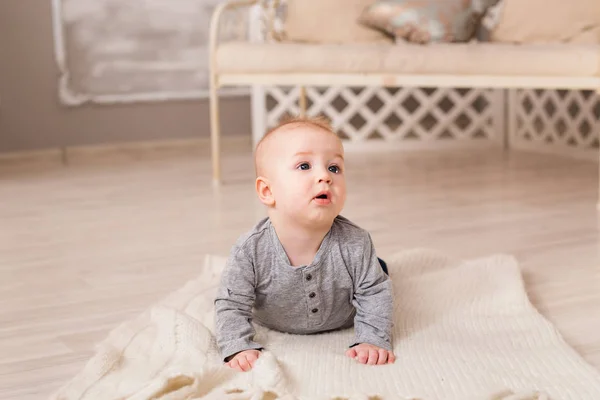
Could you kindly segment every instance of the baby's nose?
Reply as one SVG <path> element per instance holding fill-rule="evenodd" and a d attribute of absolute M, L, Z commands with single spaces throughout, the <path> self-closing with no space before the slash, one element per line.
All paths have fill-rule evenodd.
<path fill-rule="evenodd" d="M 319 176 L 318 182 L 320 183 L 324 182 L 329 183 L 331 183 L 332 180 L 330 174 L 327 172 L 323 172 L 325 173 L 321 173 Z"/>

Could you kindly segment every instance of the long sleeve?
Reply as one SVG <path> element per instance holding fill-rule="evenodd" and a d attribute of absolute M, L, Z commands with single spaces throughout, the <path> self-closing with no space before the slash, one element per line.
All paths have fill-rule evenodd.
<path fill-rule="evenodd" d="M 363 254 L 362 260 L 355 268 L 355 276 L 353 305 L 356 309 L 356 314 L 354 322 L 355 328 L 356 343 L 368 343 L 392 351 L 393 305 L 392 281 L 383 271 L 379 263 L 370 235 L 366 234 L 362 250 Z"/>
<path fill-rule="evenodd" d="M 252 324 L 252 311 L 255 299 L 255 270 L 250 258 L 246 256 L 241 248 L 236 246 L 231 252 L 221 278 L 221 283 L 215 301 L 215 318 L 216 340 L 222 357 L 225 361 L 231 356 L 241 351 L 252 349 L 259 349 L 263 347 L 254 341 L 255 330 Z"/>

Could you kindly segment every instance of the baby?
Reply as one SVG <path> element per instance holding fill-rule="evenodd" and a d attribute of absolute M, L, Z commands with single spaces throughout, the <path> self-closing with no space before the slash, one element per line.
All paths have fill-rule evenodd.
<path fill-rule="evenodd" d="M 268 132 L 258 144 L 255 153 L 256 191 L 261 202 L 267 207 L 268 217 L 259 222 L 252 230 L 240 237 L 232 249 L 222 276 L 221 284 L 215 302 L 217 344 L 227 366 L 242 371 L 249 371 L 259 357 L 262 346 L 253 340 L 255 334 L 252 321 L 271 329 L 294 334 L 310 334 L 354 327 L 356 337 L 345 354 L 363 364 L 378 365 L 395 362 L 395 356 L 392 351 L 392 288 L 385 264 L 377 258 L 370 234 L 340 215 L 346 199 L 346 185 L 342 142 L 325 121 L 318 119 L 291 119 Z"/>

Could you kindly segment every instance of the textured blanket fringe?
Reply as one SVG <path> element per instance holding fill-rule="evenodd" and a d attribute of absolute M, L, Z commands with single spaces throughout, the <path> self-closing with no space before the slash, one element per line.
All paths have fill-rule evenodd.
<path fill-rule="evenodd" d="M 246 390 L 240 389 L 221 389 L 200 397 L 183 397 L 179 396 L 175 397 L 159 397 L 160 400 L 186 400 L 191 399 L 214 400 L 300 400 L 291 394 L 281 395 L 274 392 L 257 389 L 250 389 Z M 479 399 L 469 399 L 472 400 L 551 400 L 546 394 L 539 392 L 529 392 L 531 391 L 516 393 L 506 391 L 492 396 Z M 369 395 L 360 394 L 349 396 L 333 396 L 321 399 L 313 399 L 316 400 L 442 400 L 444 399 L 413 398 L 381 396 L 374 394 Z"/>

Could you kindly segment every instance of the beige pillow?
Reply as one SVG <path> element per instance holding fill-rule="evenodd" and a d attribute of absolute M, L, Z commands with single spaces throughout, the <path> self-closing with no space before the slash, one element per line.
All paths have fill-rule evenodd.
<path fill-rule="evenodd" d="M 496 26 L 490 31 L 490 40 L 498 42 L 525 43 L 550 43 L 554 42 L 579 43 L 600 43 L 600 0 L 503 0 L 500 6 L 500 15 Z"/>
<path fill-rule="evenodd" d="M 346 43 L 369 42 L 393 42 L 392 38 L 384 33 L 358 24 L 358 19 L 364 9 L 375 0 L 288 0 L 284 31 L 285 40 L 316 43 Z"/>

